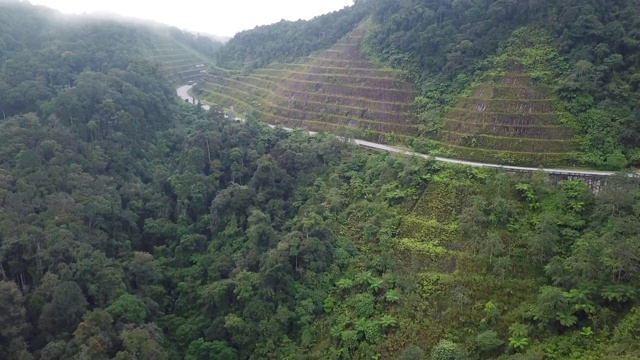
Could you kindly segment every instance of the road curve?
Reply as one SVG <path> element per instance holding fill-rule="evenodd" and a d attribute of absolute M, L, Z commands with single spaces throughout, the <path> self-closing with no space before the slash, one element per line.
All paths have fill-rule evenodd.
<path fill-rule="evenodd" d="M 195 104 L 196 100 L 192 95 L 191 97 L 191 91 L 194 85 L 185 85 L 177 88 L 177 93 L 180 98 L 189 102 Z M 209 110 L 211 106 L 207 105 L 202 105 L 203 110 Z"/>
<path fill-rule="evenodd" d="M 539 168 L 514 166 L 475 162 L 434 156 L 419 153 L 406 150 L 396 147 L 357 139 L 351 140 L 356 145 L 368 148 L 411 156 L 417 156 L 426 159 L 449 163 L 476 167 L 493 168 L 517 171 L 529 172 L 533 172 L 541 170 L 548 173 L 561 175 L 608 176 L 615 174 L 614 172 L 598 171 L 590 171 L 567 169 Z M 192 103 L 194 102 L 194 98 L 189 94 L 194 85 L 185 85 L 176 89 L 179 97 Z M 203 104 L 203 108 L 208 110 L 209 106 Z M 316 132 L 309 131 L 309 135 L 315 135 Z M 275 128 L 275 125 L 268 124 L 268 127 Z M 292 129 L 283 127 L 286 131 L 292 131 Z"/>

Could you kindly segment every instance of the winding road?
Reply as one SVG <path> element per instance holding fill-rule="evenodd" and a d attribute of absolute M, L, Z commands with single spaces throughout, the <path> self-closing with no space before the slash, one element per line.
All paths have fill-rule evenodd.
<path fill-rule="evenodd" d="M 476 167 L 493 168 L 525 172 L 534 172 L 540 170 L 540 168 L 501 165 L 497 164 L 473 162 L 469 161 L 433 156 L 410 151 L 396 147 L 367 141 L 354 139 L 353 143 L 363 147 L 411 156 L 417 156 L 426 159 L 449 163 L 457 164 Z M 550 174 L 582 176 L 612 176 L 614 172 L 599 171 L 591 170 L 587 171 L 574 169 L 564 169 L 542 168 L 541 170 Z M 191 103 L 195 103 L 195 98 L 191 96 L 190 92 L 194 85 L 186 85 L 177 88 L 177 93 L 180 98 L 187 100 Z M 211 108 L 207 105 L 203 105 L 204 110 Z M 292 129 L 282 127 L 286 130 L 291 131 Z M 312 136 L 316 132 L 309 131 Z M 270 127 L 275 128 L 274 125 L 268 124 Z"/>
<path fill-rule="evenodd" d="M 178 96 L 184 100 L 194 104 L 196 103 L 196 99 L 191 95 L 191 91 L 194 85 L 185 85 L 177 88 L 177 92 Z M 205 110 L 209 110 L 211 106 L 207 105 L 204 105 L 203 103 L 202 108 Z"/>

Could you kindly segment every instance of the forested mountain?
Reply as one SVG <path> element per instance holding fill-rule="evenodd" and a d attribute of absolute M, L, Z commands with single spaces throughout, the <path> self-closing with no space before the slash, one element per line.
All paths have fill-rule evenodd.
<path fill-rule="evenodd" d="M 423 98 L 419 99 L 426 127 L 436 133 L 442 125 L 442 118 L 448 106 L 453 106 L 466 91 L 496 71 L 504 71 L 506 63 L 516 63 L 523 68 L 523 73 L 551 91 L 555 98 L 554 110 L 560 123 L 573 130 L 581 152 L 578 159 L 587 165 L 615 167 L 638 164 L 640 125 L 640 99 L 638 94 L 640 57 L 640 2 L 633 0 L 611 2 L 566 0 L 562 1 L 483 1 L 414 0 L 410 1 L 377 1 L 373 16 L 375 28 L 370 35 L 368 45 L 376 55 L 407 71 L 423 89 Z M 518 32 L 528 34 L 518 38 Z"/>
<path fill-rule="evenodd" d="M 0 4 L 0 12 L 2 48 L 0 101 L 3 111 L 0 128 L 0 360 L 127 359 L 403 359 L 635 359 L 639 357 L 640 191 L 634 179 L 624 174 L 610 178 L 608 186 L 595 196 L 582 181 L 555 181 L 542 172 L 526 176 L 473 168 L 448 166 L 423 159 L 364 150 L 330 135 L 272 129 L 254 120 L 253 112 L 245 123 L 228 121 L 219 107 L 206 111 L 178 100 L 169 77 L 144 50 L 157 44 L 155 34 L 118 22 L 57 21 L 55 12 L 25 4 Z"/>
<path fill-rule="evenodd" d="M 355 28 L 369 13 L 369 0 L 357 0 L 354 6 L 346 7 L 344 9 L 316 17 L 310 20 L 287 21 L 283 20 L 275 24 L 262 26 L 236 34 L 220 51 L 217 58 L 218 65 L 227 68 L 238 68 L 250 71 L 254 69 L 263 67 L 275 61 L 288 62 L 307 56 L 315 51 L 326 49 Z"/>
<path fill-rule="evenodd" d="M 355 4 L 339 12 L 305 22 L 274 24 L 238 34 L 220 53 L 219 65 L 230 68 L 235 64 L 250 64 L 245 70 L 265 66 L 273 62 L 287 63 L 306 62 L 310 51 L 328 49 L 345 34 L 365 22 L 368 32 L 359 49 L 371 59 L 401 71 L 420 89 L 414 103 L 420 130 L 413 139 L 398 137 L 399 141 L 420 150 L 477 161 L 536 166 L 568 166 L 575 165 L 612 169 L 639 165 L 640 111 L 638 89 L 640 3 L 636 0 L 612 2 L 568 0 L 564 1 L 428 0 L 372 0 Z M 319 32 L 320 25 L 331 21 L 336 32 L 327 37 Z M 345 63 L 333 65 L 344 70 L 353 64 Z M 338 14 L 349 15 L 349 22 L 338 19 Z M 391 129 L 382 132 L 396 134 Z M 314 121 L 327 122 L 319 117 Z"/>
<path fill-rule="evenodd" d="M 29 104 L 31 112 L 40 106 L 39 102 L 51 96 L 47 92 L 71 86 L 79 74 L 86 70 L 106 74 L 112 69 L 126 70 L 134 62 L 143 58 L 153 66 L 171 75 L 173 80 L 179 81 L 178 72 L 187 70 L 195 63 L 203 63 L 198 57 L 213 56 L 220 45 L 207 38 L 200 37 L 152 24 L 137 24 L 129 23 L 124 27 L 120 21 L 90 17 L 85 18 L 62 15 L 44 7 L 29 6 L 18 3 L 0 3 L 3 11 L 0 15 L 0 60 L 3 64 L 0 86 L 0 108 L 5 109 L 6 115 L 24 110 L 24 104 Z M 8 86 L 30 90 L 21 95 L 5 94 Z M 166 53 L 155 54 L 165 47 L 170 47 L 169 58 Z M 186 62 L 176 64 L 176 60 L 186 60 Z M 77 34 L 83 34 L 86 38 L 80 38 Z M 23 84 L 23 80 L 33 82 Z M 148 61 L 150 55 L 154 61 Z"/>

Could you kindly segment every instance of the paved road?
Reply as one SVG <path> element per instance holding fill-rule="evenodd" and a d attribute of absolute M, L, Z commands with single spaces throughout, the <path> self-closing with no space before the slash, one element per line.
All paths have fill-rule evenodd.
<path fill-rule="evenodd" d="M 434 159 L 437 161 L 477 167 L 483 167 L 532 172 L 540 170 L 538 168 L 501 165 L 497 164 L 473 162 L 469 161 L 448 158 L 440 157 L 436 157 L 424 154 L 409 151 L 395 147 L 356 139 L 354 143 L 360 146 L 375 149 L 412 156 L 416 156 L 428 159 Z M 572 174 L 579 175 L 591 175 L 610 176 L 614 174 L 614 172 L 599 171 L 590 171 L 567 169 L 542 168 L 543 171 L 553 174 L 559 174 L 568 175 Z"/>
<path fill-rule="evenodd" d="M 185 85 L 178 88 L 177 87 L 177 92 L 178 96 L 184 100 L 188 100 L 191 103 L 195 103 L 196 99 L 191 95 L 191 91 L 194 85 Z M 202 105 L 203 109 L 205 110 L 209 110 L 211 106 L 207 105 Z"/>
<path fill-rule="evenodd" d="M 534 172 L 540 170 L 540 168 L 512 166 L 495 164 L 474 162 L 441 157 L 436 157 L 424 154 L 409 151 L 396 147 L 367 141 L 355 139 L 352 142 L 363 147 L 412 156 L 416 156 L 428 159 L 434 159 L 438 161 L 469 166 L 478 167 L 494 168 L 519 171 Z M 551 174 L 572 175 L 586 175 L 611 176 L 615 172 L 595 171 L 585 171 L 583 170 L 543 168 L 543 171 Z M 188 100 L 193 103 L 194 99 L 190 94 L 193 85 L 185 85 L 177 89 L 178 95 L 183 99 Z M 309 135 L 315 135 L 316 132 L 309 131 Z M 293 129 L 283 127 L 287 132 Z M 203 105 L 208 111 L 209 105 Z M 269 127 L 274 128 L 276 126 L 268 124 Z M 236 117 L 235 120 L 243 120 Z"/>

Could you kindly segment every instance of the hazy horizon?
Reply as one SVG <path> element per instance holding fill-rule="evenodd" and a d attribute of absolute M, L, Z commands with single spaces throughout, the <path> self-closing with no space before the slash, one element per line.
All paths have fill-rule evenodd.
<path fill-rule="evenodd" d="M 138 0 L 29 0 L 31 4 L 46 6 L 68 14 L 78 14 L 109 13 L 146 20 L 151 20 L 195 32 L 206 33 L 223 37 L 232 37 L 238 32 L 277 22 L 283 19 L 288 20 L 309 19 L 332 11 L 339 10 L 353 3 L 353 0 L 328 0 L 310 3 L 293 0 L 275 0 L 270 2 L 251 0 L 235 0 L 217 4 L 202 0 L 196 0 L 186 3 L 187 5 L 170 2 L 163 3 Z"/>

